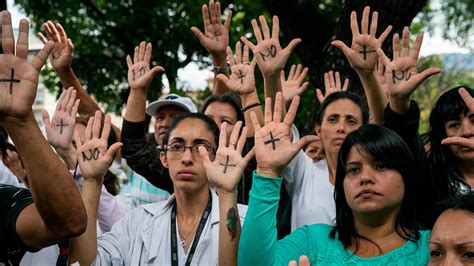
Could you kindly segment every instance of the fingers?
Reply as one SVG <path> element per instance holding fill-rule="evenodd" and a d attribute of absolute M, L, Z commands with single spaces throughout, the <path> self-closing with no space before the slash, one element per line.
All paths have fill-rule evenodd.
<path fill-rule="evenodd" d="M 266 125 L 272 122 L 272 114 L 271 105 L 272 101 L 270 97 L 267 97 L 265 100 L 265 108 L 264 121 L 264 125 Z"/>
<path fill-rule="evenodd" d="M 239 136 L 240 130 L 242 126 L 242 121 L 238 121 L 234 126 L 234 127 L 230 136 L 228 146 L 229 148 L 236 149 L 237 147 L 237 143 L 239 139 Z"/>
<path fill-rule="evenodd" d="M 52 35 L 54 42 L 60 42 L 60 36 L 58 31 L 55 25 L 50 21 L 48 21 L 48 23 L 50 27 L 49 27 L 52 32 Z"/>
<path fill-rule="evenodd" d="M 288 76 L 288 80 L 294 79 L 293 78 L 295 74 L 296 67 L 295 64 L 293 64 L 290 69 L 289 75 Z"/>
<path fill-rule="evenodd" d="M 245 163 L 248 164 L 249 161 L 254 157 L 255 153 L 255 147 L 251 147 L 253 148 L 246 154 L 244 158 L 243 158 Z"/>
<path fill-rule="evenodd" d="M 404 27 L 404 29 L 402 35 L 402 47 L 401 56 L 404 57 L 408 57 L 409 55 L 409 35 L 410 33 L 408 27 Z"/>
<path fill-rule="evenodd" d="M 79 148 L 82 147 L 83 144 L 79 135 L 78 131 L 75 131 L 74 134 L 74 138 L 76 146 L 76 150 L 77 150 L 81 149 Z M 87 128 L 86 129 L 87 131 Z"/>
<path fill-rule="evenodd" d="M 94 119 L 94 117 L 90 117 L 89 119 L 86 127 L 84 139 L 85 141 L 86 142 L 92 139 L 92 130 Z"/>
<path fill-rule="evenodd" d="M 390 60 L 385 54 L 381 48 L 377 48 L 376 52 L 380 59 L 382 63 L 386 66 L 390 63 Z"/>
<path fill-rule="evenodd" d="M 336 86 L 334 77 L 334 73 L 333 71 L 329 71 L 329 80 L 330 86 L 331 88 L 335 88 Z"/>
<path fill-rule="evenodd" d="M 282 118 L 283 112 L 283 96 L 281 92 L 277 92 L 275 99 L 275 103 L 273 117 L 273 122 L 278 123 L 280 123 Z"/>
<path fill-rule="evenodd" d="M 230 27 L 231 19 L 232 15 L 232 11 L 230 10 L 228 10 L 227 13 L 226 19 L 224 25 L 226 29 L 229 29 Z"/>
<path fill-rule="evenodd" d="M 209 157 L 209 154 L 205 147 L 199 146 L 198 149 L 199 155 L 200 155 L 205 166 L 207 166 L 211 164 L 212 163 Z"/>
<path fill-rule="evenodd" d="M 227 129 L 226 131 L 228 124 L 227 126 L 227 122 L 225 122 L 221 124 L 220 132 L 219 137 L 219 144 L 218 148 L 222 148 L 227 147 Z"/>
<path fill-rule="evenodd" d="M 279 24 L 279 20 L 278 16 L 273 16 L 272 25 L 272 39 L 278 40 L 279 38 L 279 29 L 280 31 Z"/>
<path fill-rule="evenodd" d="M 55 111 L 59 111 L 61 108 L 61 104 L 64 97 L 67 92 L 67 90 L 63 90 L 60 96 L 56 105 L 56 107 Z"/>
<path fill-rule="evenodd" d="M 191 30 L 194 34 L 200 41 L 204 39 L 205 37 L 205 36 L 198 28 L 193 26 L 192 28 L 191 26 Z"/>
<path fill-rule="evenodd" d="M 378 25 L 378 11 L 377 13 L 376 11 L 372 13 L 372 19 L 370 25 L 370 30 L 369 34 L 374 37 L 375 37 Z"/>
<path fill-rule="evenodd" d="M 236 64 L 241 64 L 242 62 L 242 55 L 241 42 L 238 41 L 235 46 L 235 60 Z"/>
<path fill-rule="evenodd" d="M 326 93 L 328 89 L 331 88 L 331 84 L 330 80 L 331 72 L 325 72 L 324 75 L 324 82 Z"/>
<path fill-rule="evenodd" d="M 249 41 L 243 36 L 241 36 L 240 40 L 253 51 L 254 51 L 255 47 L 255 45 Z"/>
<path fill-rule="evenodd" d="M 361 22 L 361 33 L 364 34 L 368 34 L 368 24 L 370 11 L 370 7 L 368 6 L 366 6 L 363 11 L 363 14 Z"/>
<path fill-rule="evenodd" d="M 25 19 L 21 19 L 19 28 L 18 41 L 17 39 L 16 54 L 17 56 L 23 59 L 27 59 L 28 49 L 29 22 Z"/>
<path fill-rule="evenodd" d="M 60 103 L 61 105 L 60 110 L 62 111 L 66 111 L 66 108 L 70 98 L 72 90 L 73 89 L 69 88 L 66 91 L 66 92 L 61 102 Z"/>
<path fill-rule="evenodd" d="M 219 73 L 216 77 L 216 79 L 222 82 L 227 86 L 225 87 L 230 87 L 229 84 L 230 80 L 225 74 Z"/>
<path fill-rule="evenodd" d="M 343 88 L 342 86 L 342 91 L 346 91 L 348 88 L 349 83 L 349 79 L 347 77 L 344 81 Z"/>
<path fill-rule="evenodd" d="M 395 59 L 400 57 L 400 50 L 399 46 L 400 38 L 398 34 L 397 33 L 393 35 L 392 42 L 392 46 L 393 58 L 395 61 Z"/>
<path fill-rule="evenodd" d="M 381 44 L 383 43 L 390 33 L 392 29 L 392 27 L 390 24 L 385 30 L 379 37 L 378 39 Z"/>
<path fill-rule="evenodd" d="M 455 145 L 464 147 L 472 149 L 474 149 L 474 141 L 471 140 L 467 138 L 461 137 L 450 137 L 443 139 L 441 142 L 441 144 L 446 145 Z"/>
<path fill-rule="evenodd" d="M 50 128 L 51 128 L 51 126 L 49 114 L 45 109 L 41 109 L 41 113 L 43 122 L 45 126 L 45 128 L 46 130 Z"/>
<path fill-rule="evenodd" d="M 340 74 L 337 70 L 335 73 L 335 85 L 338 90 L 342 90 L 341 83 Z"/>
<path fill-rule="evenodd" d="M 325 98 L 323 94 L 322 95 L 322 91 L 318 88 L 317 90 L 316 88 L 316 92 L 317 100 L 322 104 Z"/>
<path fill-rule="evenodd" d="M 204 4 L 202 7 L 202 14 L 204 25 L 204 30 L 206 30 L 211 23 L 209 15 L 209 11 L 208 6 Z"/>
<path fill-rule="evenodd" d="M 259 28 L 256 20 L 254 18 L 251 22 L 255 37 L 257 41 L 257 43 L 258 43 L 262 42 L 263 38 L 262 39 L 262 35 Z"/>
<path fill-rule="evenodd" d="M 232 51 L 230 47 L 227 47 L 226 51 L 227 55 L 227 59 L 229 63 L 229 66 L 232 68 L 236 63 L 235 59 L 232 53 Z"/>
<path fill-rule="evenodd" d="M 2 44 L 3 54 L 13 54 L 14 52 L 14 38 L 11 19 L 10 13 L 5 10 L 1 13 L 2 17 L 2 21 L 1 19 L 2 27 L 2 37 L 1 42 Z"/>
<path fill-rule="evenodd" d="M 54 43 L 50 41 L 48 41 L 36 56 L 32 61 L 31 63 L 34 68 L 39 72 L 43 66 L 51 52 L 52 52 L 54 45 Z"/>
<path fill-rule="evenodd" d="M 101 110 L 100 112 L 99 110 L 95 112 L 95 115 L 93 119 L 92 130 L 92 138 L 96 138 L 96 139 L 100 138 L 100 134 L 102 115 Z"/>
<path fill-rule="evenodd" d="M 414 59 L 416 62 L 418 59 L 419 55 L 421 48 L 421 47 L 423 40 L 423 36 L 424 34 L 422 32 L 418 34 L 416 38 L 415 43 L 411 52 L 411 53 L 410 57 Z"/>
<path fill-rule="evenodd" d="M 133 63 L 135 63 L 139 62 L 139 47 L 137 46 L 135 46 L 134 50 L 134 54 Z"/>
<path fill-rule="evenodd" d="M 307 135 L 297 141 L 295 144 L 299 150 L 303 149 L 305 146 L 314 141 L 316 141 L 320 139 L 318 136 L 314 135 Z"/>
<path fill-rule="evenodd" d="M 297 79 L 299 83 L 303 82 L 303 81 L 307 75 L 307 74 L 309 70 L 306 66 L 302 71 L 297 78 Z"/>
<path fill-rule="evenodd" d="M 131 59 L 130 55 L 127 55 L 126 58 L 127 65 L 130 71 L 131 67 L 132 69 L 133 63 Z"/>
<path fill-rule="evenodd" d="M 213 0 L 211 0 L 209 3 L 210 20 L 211 24 L 215 24 L 217 23 L 216 16 L 216 12 L 217 14 L 215 4 Z"/>
<path fill-rule="evenodd" d="M 310 266 L 310 262 L 308 257 L 304 255 L 302 256 L 300 256 L 299 261 L 299 265 L 302 266 Z"/>
<path fill-rule="evenodd" d="M 287 54 L 291 54 L 291 53 L 298 44 L 301 43 L 302 40 L 298 38 L 294 39 L 293 39 L 284 50 L 285 50 L 289 53 Z"/>
<path fill-rule="evenodd" d="M 222 17 L 221 8 L 220 2 L 216 2 L 215 4 L 216 14 L 216 22 L 217 24 L 221 24 L 222 23 L 221 18 Z"/>
<path fill-rule="evenodd" d="M 360 33 L 357 18 L 357 13 L 354 11 L 351 12 L 350 21 L 350 25 L 352 33 L 353 39 L 355 35 L 356 36 L 360 35 Z"/>
<path fill-rule="evenodd" d="M 270 31 L 267 23 L 265 17 L 261 15 L 260 17 L 259 15 L 259 19 L 262 29 L 264 40 L 266 40 L 270 39 Z"/>
<path fill-rule="evenodd" d="M 71 114 L 70 114 L 72 118 L 74 118 L 75 120 L 78 110 L 78 108 L 80 104 L 80 99 L 76 99 L 76 100 L 72 108 Z"/>
<path fill-rule="evenodd" d="M 247 45 L 244 45 L 243 52 L 242 63 L 244 63 L 249 62 L 250 64 L 249 48 Z"/>
<path fill-rule="evenodd" d="M 72 92 L 71 91 L 70 97 L 67 103 L 66 108 L 67 109 L 65 109 L 68 114 L 71 114 L 72 109 L 76 101 L 76 90 L 75 90 L 71 88 Z"/>
<path fill-rule="evenodd" d="M 102 132 L 100 138 L 101 139 L 105 141 L 107 141 L 110 133 L 111 127 L 111 119 L 110 115 L 105 115 L 104 124 L 102 130 Z"/>
<path fill-rule="evenodd" d="M 296 115 L 300 100 L 300 98 L 299 96 L 295 96 L 292 101 L 290 106 L 285 117 L 284 122 L 288 127 L 291 127 L 292 124 L 296 116 Z"/>
<path fill-rule="evenodd" d="M 48 41 L 44 35 L 40 32 L 39 31 L 37 35 L 38 37 L 41 41 L 44 45 L 47 41 Z"/>
<path fill-rule="evenodd" d="M 161 66 L 156 66 L 154 67 L 150 70 L 150 71 L 153 77 L 157 75 L 157 74 L 165 71 L 165 69 Z"/>
<path fill-rule="evenodd" d="M 152 45 L 151 43 L 147 43 L 145 47 L 144 60 L 147 66 L 149 66 L 151 61 Z"/>
<path fill-rule="evenodd" d="M 346 57 L 350 54 L 351 50 L 345 43 L 339 40 L 334 40 L 336 41 L 332 41 L 331 44 L 332 45 L 336 47 L 343 52 L 343 53 Z"/>
<path fill-rule="evenodd" d="M 474 99 L 465 88 L 460 88 L 458 91 L 463 100 L 466 104 L 469 110 L 472 111 L 474 110 Z"/>
<path fill-rule="evenodd" d="M 427 79 L 433 75 L 437 74 L 441 72 L 441 69 L 439 68 L 429 68 L 420 73 L 415 75 L 411 75 L 415 77 L 415 81 L 417 85 L 417 86 Z"/>
<path fill-rule="evenodd" d="M 123 145 L 121 142 L 115 142 L 117 143 L 112 144 L 107 151 L 105 155 L 105 157 L 111 161 L 115 156 L 115 155 L 118 151 Z"/>
<path fill-rule="evenodd" d="M 251 111 L 250 114 L 251 121 L 254 128 L 254 130 L 255 132 L 261 129 L 261 126 L 259 121 L 258 120 L 257 116 L 254 111 Z"/>
<path fill-rule="evenodd" d="M 57 22 L 56 25 L 57 31 L 58 31 L 61 43 L 67 44 L 68 42 L 68 38 L 66 33 L 64 29 L 61 24 Z"/>
<path fill-rule="evenodd" d="M 246 142 L 247 135 L 248 129 L 249 128 L 245 126 L 245 128 L 244 126 L 237 142 L 237 145 L 236 150 L 241 154 Z"/>
<path fill-rule="evenodd" d="M 143 41 L 142 41 L 139 46 L 139 62 L 144 61 L 145 54 L 146 48 L 146 43 Z"/>
<path fill-rule="evenodd" d="M 299 77 L 300 74 L 302 69 L 302 65 L 300 64 L 298 64 L 295 71 L 294 75 L 294 79 L 297 79 L 295 78 Z"/>

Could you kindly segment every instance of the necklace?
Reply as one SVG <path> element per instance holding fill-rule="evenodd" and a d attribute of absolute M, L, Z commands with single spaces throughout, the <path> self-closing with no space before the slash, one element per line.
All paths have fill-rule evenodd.
<path fill-rule="evenodd" d="M 184 240 L 180 232 L 179 231 L 178 229 L 178 233 L 179 233 L 181 240 L 181 245 L 184 249 L 187 245 L 187 240 L 189 236 L 190 236 L 194 229 L 197 224 L 197 221 L 193 226 L 189 233 L 184 238 Z"/>

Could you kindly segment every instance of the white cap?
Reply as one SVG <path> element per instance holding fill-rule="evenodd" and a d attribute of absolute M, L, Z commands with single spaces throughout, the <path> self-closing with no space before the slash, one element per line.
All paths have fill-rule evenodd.
<path fill-rule="evenodd" d="M 151 116 L 155 116 L 158 109 L 164 106 L 171 105 L 179 106 L 187 111 L 192 113 L 196 113 L 197 112 L 197 108 L 195 104 L 193 102 L 191 98 L 187 97 L 180 96 L 176 94 L 170 94 L 165 96 L 164 96 L 157 100 L 149 104 L 146 109 L 146 113 Z"/>

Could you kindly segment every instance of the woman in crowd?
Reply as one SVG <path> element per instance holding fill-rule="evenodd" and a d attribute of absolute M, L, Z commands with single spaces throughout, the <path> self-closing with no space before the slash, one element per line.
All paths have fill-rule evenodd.
<path fill-rule="evenodd" d="M 281 175 L 283 167 L 298 152 L 302 145 L 312 140 L 308 137 L 291 144 L 290 135 L 290 126 L 296 114 L 299 99 L 294 100 L 283 122 L 281 122 L 281 95 L 277 94 L 274 114 L 266 114 L 265 125 L 261 128 L 258 121 L 254 121 L 257 165 L 257 169 L 252 189 L 246 223 L 243 228 L 239 250 L 239 263 L 246 265 L 252 263 L 260 265 L 275 265 L 286 264 L 291 260 L 297 259 L 302 255 L 308 255 L 310 262 L 318 264 L 372 264 L 409 263 L 417 265 L 427 264 L 428 258 L 428 246 L 429 232 L 419 230 L 415 208 L 412 202 L 416 193 L 414 184 L 416 178 L 413 174 L 416 166 L 408 146 L 397 134 L 390 130 L 376 125 L 363 126 L 349 134 L 341 145 L 338 160 L 335 183 L 336 223 L 334 227 L 324 224 L 306 225 L 278 242 L 275 236 L 275 213 L 278 200 L 278 193 L 282 180 Z M 270 101 L 266 101 L 266 107 L 270 108 Z"/>

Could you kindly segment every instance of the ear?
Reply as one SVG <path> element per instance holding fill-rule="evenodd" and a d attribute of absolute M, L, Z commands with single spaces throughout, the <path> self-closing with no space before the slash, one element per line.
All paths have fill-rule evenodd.
<path fill-rule="evenodd" d="M 319 124 L 315 124 L 315 125 L 314 129 L 317 136 L 321 137 L 321 126 Z"/>
<path fill-rule="evenodd" d="M 162 164 L 165 168 L 169 168 L 168 162 L 167 160 L 166 153 L 163 151 L 161 151 L 160 154 L 160 159 L 162 163 Z"/>

